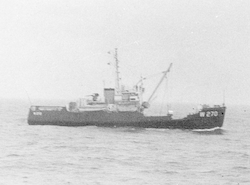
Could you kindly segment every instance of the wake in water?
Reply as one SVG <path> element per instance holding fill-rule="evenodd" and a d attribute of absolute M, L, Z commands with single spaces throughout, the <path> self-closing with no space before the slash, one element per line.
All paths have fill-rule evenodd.
<path fill-rule="evenodd" d="M 124 128 L 121 127 L 116 129 L 122 132 L 137 133 L 143 132 L 147 129 L 144 128 L 140 128 L 130 127 L 122 127 Z"/>
<path fill-rule="evenodd" d="M 219 127 L 215 127 L 217 128 L 209 129 L 202 129 L 192 130 L 193 133 L 204 135 L 223 135 L 226 131 Z"/>

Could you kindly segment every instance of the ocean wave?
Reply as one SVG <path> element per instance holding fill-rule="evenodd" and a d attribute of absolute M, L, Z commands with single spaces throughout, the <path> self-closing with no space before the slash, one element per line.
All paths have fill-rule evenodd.
<path fill-rule="evenodd" d="M 236 166 L 232 168 L 235 170 L 250 170 L 250 168 L 249 167 L 241 166 Z"/>

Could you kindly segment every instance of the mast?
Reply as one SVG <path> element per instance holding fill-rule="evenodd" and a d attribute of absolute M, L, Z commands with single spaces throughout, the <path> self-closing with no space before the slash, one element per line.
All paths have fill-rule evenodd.
<path fill-rule="evenodd" d="M 119 94 L 120 92 L 120 84 L 119 69 L 119 64 L 118 55 L 117 48 L 115 48 L 115 56 L 114 54 L 115 62 L 115 68 L 116 72 L 115 70 L 116 75 L 114 76 L 116 76 L 115 81 L 115 88 L 116 94 Z"/>
<path fill-rule="evenodd" d="M 164 73 L 163 76 L 158 84 L 152 94 L 148 100 L 148 104 L 149 103 L 155 93 L 164 79 L 166 76 L 169 71 L 170 73 L 171 66 L 172 68 L 172 63 L 171 63 L 168 69 L 169 70 L 162 72 Z"/>

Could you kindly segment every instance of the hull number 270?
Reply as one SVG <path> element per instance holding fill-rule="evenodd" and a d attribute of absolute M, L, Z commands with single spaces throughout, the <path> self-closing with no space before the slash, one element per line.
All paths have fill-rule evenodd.
<path fill-rule="evenodd" d="M 200 112 L 200 117 L 217 117 L 218 115 L 218 111 L 209 111 L 205 112 Z"/>

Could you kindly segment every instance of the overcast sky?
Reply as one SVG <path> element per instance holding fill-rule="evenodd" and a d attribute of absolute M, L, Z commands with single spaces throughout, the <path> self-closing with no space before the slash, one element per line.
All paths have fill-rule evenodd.
<path fill-rule="evenodd" d="M 141 75 L 145 76 L 158 73 L 168 68 L 169 64 L 173 62 L 173 67 L 169 75 L 169 85 L 171 101 L 197 103 L 222 103 L 224 90 L 227 104 L 250 104 L 250 0 L 164 0 L 160 1 L 144 0 L 83 0 L 9 0 L 11 1 L 0 1 L 0 97 L 7 98 L 19 98 L 26 99 L 28 94 L 32 100 L 38 98 L 47 98 L 74 99 L 93 92 L 101 92 L 104 85 L 113 85 L 112 67 L 106 64 L 113 61 L 112 55 L 107 52 L 118 48 L 120 64 L 120 70 L 123 83 L 131 86 L 138 81 Z M 148 86 L 147 92 L 153 91 L 153 86 Z"/>

